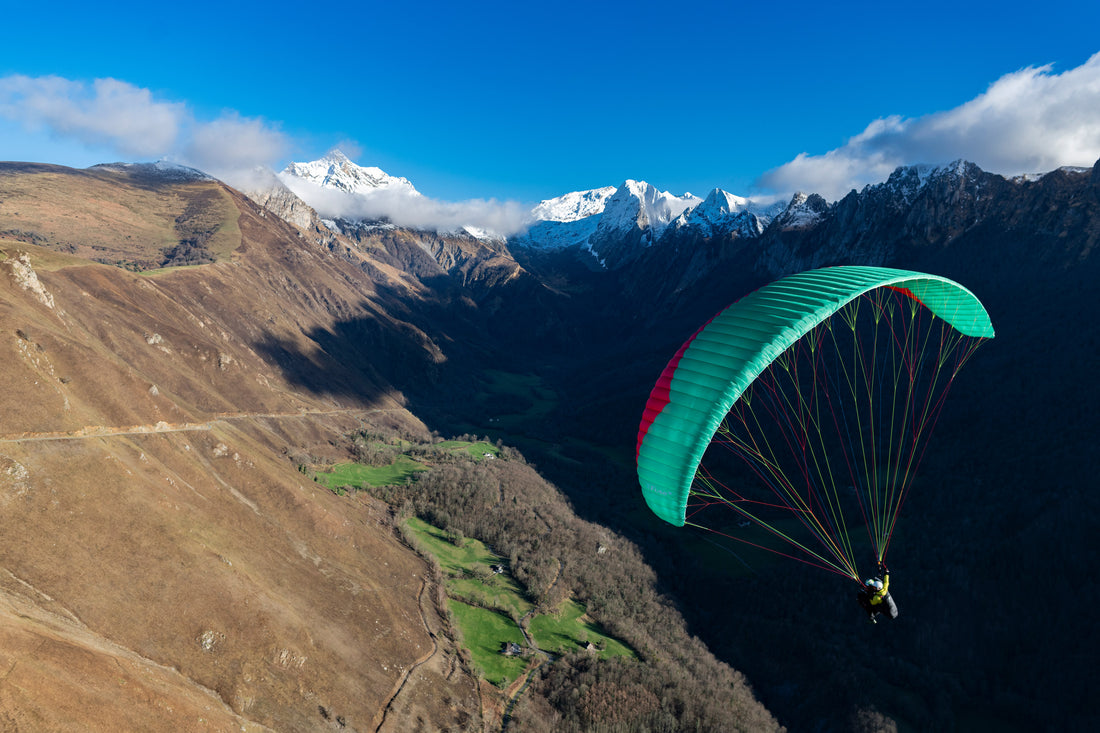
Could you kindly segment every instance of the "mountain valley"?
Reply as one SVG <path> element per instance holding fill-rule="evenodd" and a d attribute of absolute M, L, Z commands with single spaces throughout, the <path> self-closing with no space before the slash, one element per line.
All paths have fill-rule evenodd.
<path fill-rule="evenodd" d="M 645 673 L 579 659 L 549 666 L 520 701 L 508 729 L 540 730 L 540 719 L 591 729 L 631 729 L 620 706 L 592 702 L 581 725 L 559 688 L 610 689 L 627 700 L 643 678 L 666 692 L 665 711 L 701 690 L 714 699 L 689 713 L 702 729 L 722 729 L 722 694 L 741 728 L 843 729 L 1087 729 L 1097 716 L 1086 704 L 1095 641 L 1080 610 L 1097 598 L 1097 557 L 1088 540 L 1100 515 L 1091 487 L 1096 391 L 1100 166 L 1008 180 L 961 161 L 950 166 L 900 169 L 888 180 L 830 203 L 812 193 L 769 208 L 721 191 L 681 198 L 635 181 L 548 201 L 528 232 L 507 237 L 413 229 L 377 219 L 331 216 L 295 194 L 282 173 L 243 194 L 199 173 L 154 166 L 99 166 L 81 171 L 39 164 L 0 164 L 0 333 L 5 367 L 0 383 L 0 501 L 3 526 L 0 720 L 12 728 L 107 729 L 117 719 L 131 728 L 208 729 L 500 730 L 494 686 L 470 671 L 436 594 L 438 579 L 395 529 L 402 511 L 451 512 L 455 527 L 505 550 L 512 542 L 533 567 L 563 565 L 567 589 L 641 648 Z M 633 463 L 637 423 L 653 380 L 684 338 L 725 305 L 773 279 L 805 269 L 852 263 L 908 268 L 955 278 L 981 297 L 998 331 L 959 378 L 904 516 L 905 536 L 891 557 L 903 619 L 868 635 L 846 587 L 794 564 L 752 556 L 748 572 L 685 530 L 663 525 L 641 504 Z M 349 459 L 349 436 L 366 431 L 430 442 L 439 436 L 484 435 L 523 452 L 514 465 L 456 468 L 467 485 L 509 486 L 533 508 L 521 533 L 487 525 L 486 509 L 461 511 L 413 487 L 388 503 L 366 490 L 341 497 L 308 479 L 309 469 Z M 624 548 L 601 580 L 574 549 L 590 542 Z M 403 193 L 416 196 L 412 183 L 365 170 Z M 549 517 L 560 538 L 544 538 L 535 516 Z M 688 671 L 672 683 L 669 659 Z"/>

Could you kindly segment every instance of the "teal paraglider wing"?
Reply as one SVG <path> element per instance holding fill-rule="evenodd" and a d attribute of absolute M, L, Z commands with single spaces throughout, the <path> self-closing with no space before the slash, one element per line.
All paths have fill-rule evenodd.
<path fill-rule="evenodd" d="M 874 289 L 887 287 L 900 291 L 968 337 L 991 338 L 995 334 L 987 311 L 970 290 L 946 278 L 912 271 L 862 266 L 840 266 L 813 270 L 786 277 L 754 291 L 716 315 L 683 344 L 661 374 L 650 395 L 639 428 L 637 443 L 637 468 L 643 496 L 654 514 L 674 525 L 683 527 L 692 480 L 704 453 L 725 415 L 758 375 L 805 334 L 853 300 Z"/>

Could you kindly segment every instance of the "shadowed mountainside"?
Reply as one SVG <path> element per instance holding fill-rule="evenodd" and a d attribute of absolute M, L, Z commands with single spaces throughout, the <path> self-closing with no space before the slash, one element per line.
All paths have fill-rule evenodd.
<path fill-rule="evenodd" d="M 886 184 L 848 195 L 803 229 L 768 228 L 758 239 L 730 235 L 666 242 L 647 251 L 628 273 L 607 273 L 593 292 L 620 293 L 621 299 L 592 299 L 587 316 L 620 333 L 617 338 L 578 346 L 594 356 L 555 386 L 570 411 L 552 415 L 538 425 L 543 441 L 571 440 L 607 449 L 572 454 L 576 462 L 543 463 L 582 514 L 635 538 L 683 605 L 692 627 L 720 656 L 748 674 L 765 703 L 791 728 L 846 729 L 851 709 L 872 706 L 901 724 L 921 729 L 1095 729 L 1097 713 L 1085 704 L 1097 648 L 1086 609 L 1100 601 L 1099 558 L 1091 538 L 1100 519 L 1100 505 L 1093 487 L 1098 395 L 1093 372 L 1100 359 L 1097 295 L 1100 281 L 1100 164 L 1089 170 L 1056 170 L 1036 180 L 1010 180 L 961 164 L 916 188 L 902 169 Z M 989 309 L 998 336 L 981 347 L 957 380 L 907 501 L 889 557 L 903 618 L 870 634 L 859 622 L 851 590 L 796 564 L 754 558 L 752 571 L 692 533 L 663 525 L 639 505 L 633 459 L 638 420 L 653 381 L 682 341 L 722 307 L 769 280 L 800 270 L 835 264 L 878 264 L 946 275 L 972 289 Z M 600 466 L 596 492 L 590 466 Z"/>

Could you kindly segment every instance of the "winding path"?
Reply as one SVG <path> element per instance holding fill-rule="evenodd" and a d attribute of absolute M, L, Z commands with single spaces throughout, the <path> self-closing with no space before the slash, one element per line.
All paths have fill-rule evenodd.
<path fill-rule="evenodd" d="M 387 716 L 393 708 L 394 703 L 415 670 L 428 661 L 438 653 L 439 647 L 436 633 L 432 631 L 427 615 L 424 609 L 424 595 L 431 584 L 426 576 L 422 581 L 421 589 L 418 595 L 418 606 L 422 622 L 432 641 L 432 646 L 430 651 L 416 660 L 403 674 L 400 679 L 396 682 L 386 703 L 372 721 L 376 733 L 380 732 L 386 721 Z"/>
<path fill-rule="evenodd" d="M 278 419 L 325 415 L 357 415 L 394 411 L 400 408 L 392 409 L 353 409 L 307 410 L 279 413 L 230 413 L 218 414 L 209 420 L 204 422 L 171 424 L 163 421 L 150 425 L 112 426 L 88 426 L 68 431 L 40 432 L 25 432 L 0 435 L 0 443 L 14 443 L 38 441 L 74 440 L 125 435 L 140 435 L 173 432 L 210 431 L 215 424 L 250 419 Z"/>

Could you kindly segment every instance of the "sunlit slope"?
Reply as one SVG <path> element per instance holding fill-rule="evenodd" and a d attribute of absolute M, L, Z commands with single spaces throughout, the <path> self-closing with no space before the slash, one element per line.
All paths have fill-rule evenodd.
<path fill-rule="evenodd" d="M 338 497 L 297 471 L 300 456 L 339 460 L 344 434 L 367 424 L 423 431 L 383 374 L 335 359 L 320 340 L 352 321 L 383 345 L 393 329 L 401 334 L 409 363 L 432 363 L 438 351 L 415 327 L 390 314 L 397 296 L 415 298 L 415 286 L 379 263 L 366 274 L 353 251 L 336 256 L 217 182 L 137 183 L 117 174 L 32 169 L 0 176 L 0 370 L 0 669 L 0 728 L 36 730 L 314 730 L 343 721 L 349 730 L 402 729 L 401 709 L 439 729 L 478 714 L 474 681 L 437 660 L 449 650 L 437 637 L 440 623 L 425 587 L 426 563 L 394 537 L 385 506 L 362 497 Z M 219 222 L 218 234 L 206 240 L 218 262 L 142 274 L 95 260 L 135 260 L 172 241 L 177 219 L 193 204 L 193 219 Z M 448 705 L 407 702 L 435 698 L 417 692 L 423 684 L 446 694 Z"/>
<path fill-rule="evenodd" d="M 297 411 L 312 407 L 311 385 L 331 395 L 325 406 L 394 407 L 399 398 L 372 365 L 390 360 L 429 366 L 440 358 L 438 348 L 415 326 L 401 320 L 395 297 L 415 298 L 417 285 L 383 263 L 362 263 L 368 255 L 350 250 L 337 257 L 218 182 L 167 183 L 153 191 L 79 171 L 34 171 L 24 174 L 0 173 L 0 185 L 66 201 L 41 208 L 45 222 L 0 232 L 0 315 L 6 338 L 0 339 L 0 356 L 7 367 L 0 374 L 0 432 L 66 432 L 90 425 L 125 425 L 196 420 L 220 413 Z M 92 244 L 72 248 L 51 238 L 60 230 L 65 238 L 82 228 L 118 242 L 137 241 L 170 220 L 144 213 L 140 206 L 179 198 L 179 187 L 202 186 L 207 209 L 194 214 L 199 219 L 221 217 L 228 256 L 215 263 L 135 273 L 81 256 Z M 322 342 L 349 324 L 375 342 L 346 345 L 375 357 L 353 362 L 327 353 Z M 118 215 L 103 200 L 128 200 L 134 217 Z M 27 208 L 3 198 L 2 217 Z M 143 253 L 127 245 L 114 253 L 137 257 Z M 81 196 L 80 183 L 91 180 L 89 197 Z M 58 184 L 57 190 L 41 185 L 43 176 Z"/>
<path fill-rule="evenodd" d="M 239 213 L 229 192 L 215 180 L 197 177 L 164 178 L 140 167 L 98 168 L 75 170 L 57 166 L 3 163 L 0 169 L 0 234 L 93 260 L 138 269 L 156 267 L 180 255 L 180 247 L 205 250 L 204 261 L 224 260 L 240 245 L 241 236 L 237 223 Z"/>

